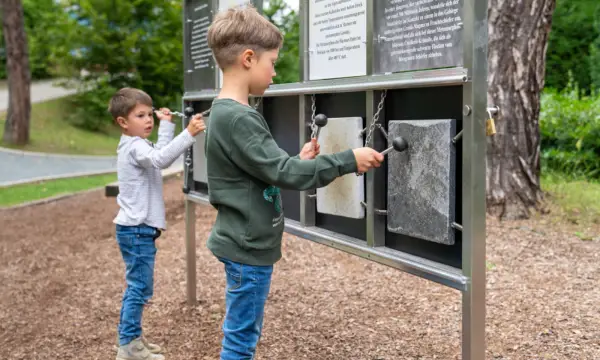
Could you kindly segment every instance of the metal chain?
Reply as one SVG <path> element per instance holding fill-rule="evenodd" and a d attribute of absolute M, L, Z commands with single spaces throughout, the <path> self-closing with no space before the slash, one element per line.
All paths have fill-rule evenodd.
<path fill-rule="evenodd" d="M 381 124 L 379 122 L 378 123 L 380 114 L 383 108 L 385 99 L 387 94 L 387 90 L 383 90 L 380 101 L 377 108 L 376 112 L 373 117 L 373 121 L 371 123 L 367 137 L 365 141 L 365 146 L 369 146 L 371 143 L 373 133 L 375 128 L 381 128 Z"/>
<path fill-rule="evenodd" d="M 191 157 L 192 151 L 192 147 L 189 147 L 186 152 L 186 157 L 184 162 L 187 167 L 191 171 L 192 160 Z M 176 111 L 171 111 L 171 114 L 184 118 L 185 116 L 184 114 Z M 253 107 L 255 110 L 259 107 L 263 97 L 259 97 L 257 102 L 256 103 Z M 212 106 L 210 108 L 202 112 L 201 115 L 204 116 L 211 112 Z M 153 110 L 155 110 L 154 107 Z"/>
<path fill-rule="evenodd" d="M 381 98 L 378 104 L 377 109 L 373 117 L 373 120 L 370 125 L 366 140 L 365 141 L 365 146 L 370 146 L 370 145 L 375 128 L 381 128 L 382 125 L 379 122 L 379 117 L 384 105 L 385 99 L 387 94 L 387 90 L 383 90 L 381 97 Z M 356 176 L 362 176 L 363 174 L 364 173 L 356 172 Z"/>
<path fill-rule="evenodd" d="M 311 106 L 312 114 L 310 127 L 312 131 L 311 134 L 311 139 L 315 139 L 317 134 L 318 128 L 315 123 L 316 109 L 316 103 L 315 96 L 314 93 L 311 97 L 311 102 L 312 102 Z"/>

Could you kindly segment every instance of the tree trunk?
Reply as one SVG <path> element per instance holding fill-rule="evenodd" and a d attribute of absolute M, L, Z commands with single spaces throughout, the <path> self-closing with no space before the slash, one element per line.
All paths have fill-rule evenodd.
<path fill-rule="evenodd" d="M 4 142 L 17 145 L 24 145 L 28 143 L 29 139 L 29 127 L 31 107 L 30 92 L 30 85 L 31 79 L 30 74 L 27 41 L 24 27 L 23 10 L 21 0 L 1 0 L 2 7 L 3 27 L 5 42 L 7 63 L 6 66 L 8 79 L 9 99 L 9 103 L 5 127 Z"/>
<path fill-rule="evenodd" d="M 488 105 L 499 105 L 500 111 L 496 118 L 497 134 L 489 138 L 487 156 L 487 207 L 489 213 L 504 219 L 529 218 L 530 211 L 539 209 L 542 193 L 539 180 L 540 170 L 540 135 L 539 128 L 540 94 L 544 87 L 545 59 L 555 0 L 490 0 L 488 14 L 489 47 L 488 52 Z"/>

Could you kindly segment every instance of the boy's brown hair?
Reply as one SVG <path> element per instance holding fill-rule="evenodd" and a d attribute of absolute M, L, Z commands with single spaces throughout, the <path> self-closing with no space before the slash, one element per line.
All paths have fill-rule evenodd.
<path fill-rule="evenodd" d="M 126 118 L 136 105 L 141 104 L 152 107 L 152 98 L 145 92 L 141 90 L 133 88 L 122 88 L 116 92 L 110 100 L 108 110 L 116 121 L 117 117 L 122 117 Z"/>
<path fill-rule="evenodd" d="M 283 41 L 283 36 L 276 26 L 264 17 L 251 5 L 245 5 L 232 8 L 217 14 L 209 28 L 207 36 L 208 44 L 219 67 L 223 69 L 234 64 L 237 56 L 246 49 L 250 49 L 259 54 L 263 51 L 275 50 L 281 48 Z"/>

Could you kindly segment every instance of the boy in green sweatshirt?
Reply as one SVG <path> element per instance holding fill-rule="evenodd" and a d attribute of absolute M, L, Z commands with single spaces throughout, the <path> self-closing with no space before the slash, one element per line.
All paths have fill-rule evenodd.
<path fill-rule="evenodd" d="M 340 176 L 356 172 L 365 172 L 374 167 L 379 167 L 384 158 L 381 154 L 367 147 L 326 155 L 318 155 L 318 146 L 308 142 L 299 155 L 291 157 L 277 145 L 263 116 L 247 104 L 249 95 L 262 96 L 275 75 L 274 65 L 284 38 L 277 28 L 250 6 L 228 9 L 216 15 L 208 31 L 207 40 L 216 61 L 223 72 L 223 87 L 212 105 L 205 145 L 210 203 L 219 211 L 207 244 L 212 253 L 224 264 L 226 279 L 226 313 L 222 329 L 224 333 L 220 360 L 253 359 L 262 330 L 264 307 L 269 293 L 273 266 L 281 257 L 281 242 L 284 229 L 284 215 L 279 188 L 302 190 L 324 187 Z"/>

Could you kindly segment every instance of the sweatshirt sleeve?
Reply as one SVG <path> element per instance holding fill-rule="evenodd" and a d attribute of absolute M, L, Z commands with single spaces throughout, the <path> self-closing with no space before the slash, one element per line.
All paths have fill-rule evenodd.
<path fill-rule="evenodd" d="M 165 120 L 161 120 L 159 123 L 158 132 L 158 139 L 155 145 L 155 149 L 160 149 L 167 145 L 173 138 L 175 130 L 175 123 Z"/>
<path fill-rule="evenodd" d="M 153 147 L 144 140 L 140 138 L 136 139 L 132 144 L 131 149 L 131 156 L 134 163 L 144 168 L 151 168 L 166 169 L 190 146 L 195 142 L 195 140 L 188 131 L 186 128 L 181 133 L 170 142 L 161 148 L 159 149 Z"/>
<path fill-rule="evenodd" d="M 243 170 L 266 183 L 285 189 L 304 190 L 326 186 L 340 176 L 357 171 L 357 166 L 354 154 L 351 149 L 338 153 L 318 156 L 314 159 L 308 160 L 302 160 L 297 156 L 291 157 L 277 145 L 268 129 L 259 117 L 251 113 L 245 113 L 232 121 L 230 130 L 231 144 L 231 158 Z"/>

